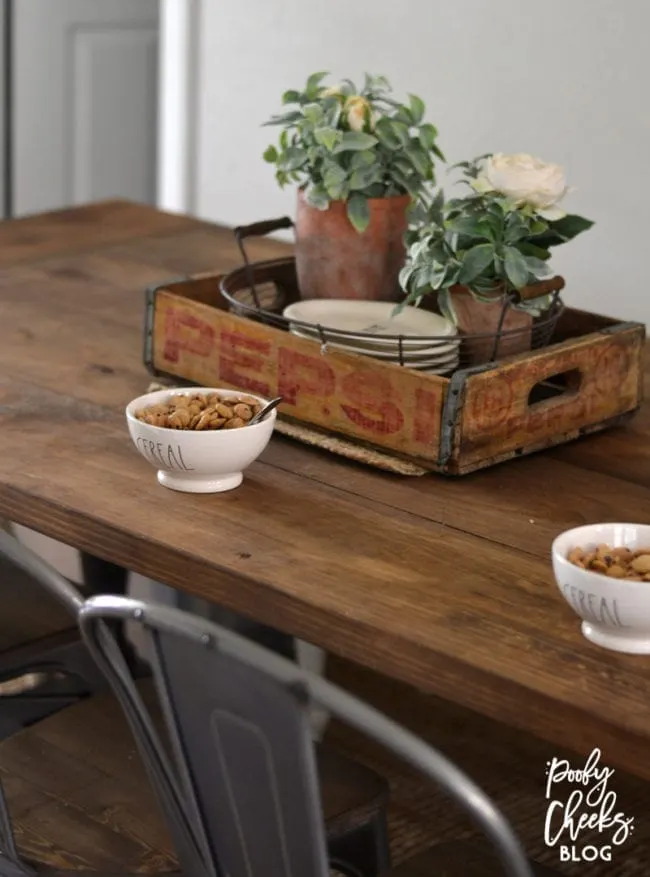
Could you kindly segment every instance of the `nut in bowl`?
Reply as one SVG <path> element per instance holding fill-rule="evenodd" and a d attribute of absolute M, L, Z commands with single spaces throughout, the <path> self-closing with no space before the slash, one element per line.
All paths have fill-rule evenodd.
<path fill-rule="evenodd" d="M 582 632 L 588 640 L 607 649 L 634 654 L 650 654 L 650 525 L 617 523 L 581 526 L 563 533 L 554 540 L 552 548 L 553 568 L 557 584 L 563 596 L 582 621 Z"/>
<path fill-rule="evenodd" d="M 125 408 L 129 432 L 138 451 L 156 470 L 159 484 L 178 491 L 200 493 L 213 493 L 231 490 L 241 485 L 244 470 L 261 454 L 270 440 L 278 413 L 273 409 L 257 423 L 249 423 L 268 402 L 263 398 L 227 389 L 198 387 L 151 392 L 135 399 Z"/>

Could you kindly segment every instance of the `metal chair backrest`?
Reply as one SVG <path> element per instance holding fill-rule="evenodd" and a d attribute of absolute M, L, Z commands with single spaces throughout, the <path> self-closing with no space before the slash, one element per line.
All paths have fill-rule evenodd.
<path fill-rule="evenodd" d="M 176 849 L 192 869 L 189 873 L 200 875 L 206 874 L 206 857 L 188 817 L 185 801 L 180 798 L 177 784 L 164 749 L 136 687 L 119 645 L 109 624 L 97 623 L 94 637 L 101 643 L 102 653 L 111 664 L 111 685 L 125 713 L 149 776 L 167 820 Z M 79 614 L 84 602 L 82 594 L 53 567 L 5 531 L 0 531 L 0 555 L 24 571 L 47 592 L 59 600 L 71 613 L 71 622 L 79 623 Z M 24 870 L 24 863 L 20 862 L 11 825 L 10 815 L 1 782 L 0 784 L 0 875 L 8 874 L 9 862 L 13 862 L 16 868 Z M 1 608 L 1 590 L 0 586 L 0 612 Z"/>
<path fill-rule="evenodd" d="M 85 599 L 78 590 L 52 566 L 20 542 L 7 531 L 0 529 L 0 555 L 12 564 L 25 572 L 48 593 L 58 600 L 71 614 L 72 619 L 76 619 L 79 611 Z"/>
<path fill-rule="evenodd" d="M 212 858 L 214 872 L 226 877 L 327 877 L 328 864 L 313 748 L 307 718 L 308 705 L 314 702 L 383 745 L 442 787 L 474 820 L 491 841 L 508 877 L 533 877 L 522 847 L 508 822 L 487 795 L 445 756 L 376 710 L 323 679 L 305 671 L 293 663 L 217 625 L 175 609 L 116 597 L 101 596 L 88 599 L 79 616 L 85 641 L 114 685 L 115 676 L 101 636 L 102 625 L 111 620 L 139 622 L 150 639 L 152 668 L 187 800 Z"/>

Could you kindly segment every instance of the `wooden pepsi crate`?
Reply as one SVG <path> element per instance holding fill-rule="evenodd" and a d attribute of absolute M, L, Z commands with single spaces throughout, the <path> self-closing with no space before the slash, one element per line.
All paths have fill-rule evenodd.
<path fill-rule="evenodd" d="M 144 360 L 153 374 L 199 385 L 232 387 L 268 397 L 283 396 L 280 417 L 315 429 L 318 435 L 335 436 L 416 464 L 423 470 L 460 475 L 616 425 L 634 413 L 641 403 L 645 326 L 570 309 L 563 312 L 549 346 L 484 365 L 461 369 L 448 378 L 426 374 L 366 356 L 329 350 L 323 353 L 319 342 L 297 337 L 282 329 L 232 313 L 220 293 L 220 275 L 203 276 L 166 283 L 147 292 Z"/>

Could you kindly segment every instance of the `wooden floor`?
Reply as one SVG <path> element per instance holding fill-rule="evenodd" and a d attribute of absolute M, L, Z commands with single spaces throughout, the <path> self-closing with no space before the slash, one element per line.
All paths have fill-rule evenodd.
<path fill-rule="evenodd" d="M 545 847 L 543 836 L 547 804 L 545 797 L 546 761 L 555 756 L 566 756 L 575 767 L 582 765 L 579 757 L 471 712 L 339 660 L 331 659 L 328 666 L 328 676 L 373 704 L 435 745 L 462 767 L 498 802 L 519 832 L 531 857 L 569 877 L 647 877 L 650 873 L 650 785 L 617 770 L 608 785 L 617 795 L 616 809 L 636 818 L 632 838 L 621 847 L 613 849 L 612 862 L 560 864 L 557 852 Z M 364 762 L 389 778 L 391 787 L 390 833 L 395 864 L 437 842 L 474 836 L 476 832 L 465 816 L 438 791 L 395 759 L 356 733 L 335 723 L 328 731 L 326 739 L 347 754 Z M 580 843 L 602 846 L 603 840 L 594 833 L 581 833 Z M 601 760 L 607 764 L 606 751 Z"/>

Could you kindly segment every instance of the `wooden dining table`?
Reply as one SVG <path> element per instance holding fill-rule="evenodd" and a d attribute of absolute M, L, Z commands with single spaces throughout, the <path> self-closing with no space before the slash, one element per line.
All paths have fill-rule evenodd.
<path fill-rule="evenodd" d="M 241 263 L 231 230 L 120 200 L 0 223 L 0 515 L 197 597 L 204 598 L 385 674 L 586 755 L 598 746 L 604 761 L 650 779 L 650 657 L 621 655 L 601 649 L 582 638 L 578 619 L 557 591 L 550 564 L 550 542 L 560 531 L 579 524 L 610 520 L 647 522 L 650 515 L 650 415 L 644 407 L 628 425 L 458 479 L 390 475 L 278 436 L 246 474 L 242 487 L 227 494 L 190 495 L 161 488 L 150 465 L 136 452 L 127 433 L 123 406 L 146 389 L 151 379 L 142 362 L 144 288 L 185 274 L 228 271 Z M 270 258 L 287 252 L 288 245 L 265 239 L 250 244 L 253 258 Z"/>

